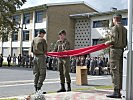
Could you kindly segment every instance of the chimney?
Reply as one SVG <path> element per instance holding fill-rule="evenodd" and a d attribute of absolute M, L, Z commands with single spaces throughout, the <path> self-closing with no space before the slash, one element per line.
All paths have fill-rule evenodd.
<path fill-rule="evenodd" d="M 109 9 L 113 12 L 116 12 L 117 10 L 117 8 L 113 7 L 112 7 Z"/>

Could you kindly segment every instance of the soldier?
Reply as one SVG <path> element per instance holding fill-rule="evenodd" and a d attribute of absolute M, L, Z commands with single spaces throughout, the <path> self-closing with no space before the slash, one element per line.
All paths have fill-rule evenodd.
<path fill-rule="evenodd" d="M 46 67 L 45 54 L 47 51 L 47 47 L 46 40 L 43 38 L 46 33 L 45 30 L 41 29 L 40 30 L 38 36 L 33 39 L 31 47 L 32 48 L 31 51 L 34 55 L 34 62 L 33 60 L 34 64 L 33 68 L 34 80 L 34 86 L 36 91 L 40 90 L 43 84 L 44 79 L 45 81 L 46 73 Z M 45 91 L 44 94 L 46 93 Z"/>
<path fill-rule="evenodd" d="M 70 71 L 70 58 L 68 57 L 64 58 L 59 58 L 58 60 L 58 64 L 60 76 L 61 89 L 58 91 L 56 92 L 65 92 L 66 91 L 65 86 L 65 79 L 66 77 L 67 84 L 68 86 L 67 91 L 71 91 L 71 81 L 69 73 Z M 70 45 L 67 39 L 66 38 L 66 34 L 65 30 L 61 30 L 58 35 L 59 35 L 59 41 L 58 39 L 55 45 L 54 50 L 54 51 L 59 52 L 63 51 L 68 50 L 70 49 Z"/>
<path fill-rule="evenodd" d="M 113 18 L 113 22 L 114 26 L 112 27 L 110 35 L 109 36 L 108 35 L 109 39 L 106 43 L 105 41 L 105 45 L 110 45 L 110 44 L 112 45 L 110 49 L 110 66 L 111 70 L 112 80 L 114 86 L 114 90 L 113 94 L 107 95 L 107 97 L 114 98 L 121 98 L 120 90 L 122 89 L 122 76 L 123 64 L 122 66 L 123 62 L 123 53 L 125 46 L 126 48 L 127 42 L 127 29 L 123 26 L 121 22 L 122 16 L 120 14 L 116 13 L 117 14 L 114 14 Z"/>

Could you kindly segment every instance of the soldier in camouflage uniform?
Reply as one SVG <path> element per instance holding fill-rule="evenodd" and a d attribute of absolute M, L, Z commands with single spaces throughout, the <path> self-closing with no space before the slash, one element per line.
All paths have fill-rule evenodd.
<path fill-rule="evenodd" d="M 114 98 L 121 98 L 120 90 L 122 89 L 122 78 L 123 62 L 123 56 L 124 48 L 126 47 L 127 43 L 127 29 L 123 26 L 121 22 L 122 17 L 119 13 L 115 13 L 117 14 L 114 14 L 113 18 L 113 22 L 114 26 L 113 26 L 110 34 L 109 37 L 108 35 L 109 39 L 106 43 L 105 41 L 105 45 L 109 45 L 110 44 L 112 45 L 110 49 L 110 65 L 112 78 L 112 82 L 114 86 L 114 90 L 113 94 L 107 95 L 107 97 Z"/>
<path fill-rule="evenodd" d="M 65 86 L 65 79 L 66 77 L 66 81 L 68 86 L 67 91 L 71 91 L 71 84 L 70 86 L 71 81 L 69 73 L 70 71 L 70 58 L 68 57 L 64 58 L 59 58 L 58 61 L 58 68 L 59 66 L 58 70 L 59 68 L 60 77 L 61 89 L 58 91 L 56 92 L 65 92 L 66 91 Z M 70 49 L 70 45 L 67 39 L 65 38 L 66 34 L 65 30 L 61 30 L 59 33 L 59 41 L 58 39 L 55 45 L 54 51 L 59 52 L 63 51 L 68 50 Z"/>
<path fill-rule="evenodd" d="M 34 56 L 34 62 L 33 60 L 34 64 L 33 69 L 33 74 L 35 75 L 34 82 L 35 89 L 36 91 L 40 90 L 43 84 L 44 79 L 45 81 L 46 73 L 46 67 L 45 54 L 47 51 L 47 47 L 46 40 L 43 38 L 46 33 L 45 30 L 41 29 L 40 30 L 38 36 L 33 39 L 31 48 L 32 48 L 31 52 L 33 52 Z"/>

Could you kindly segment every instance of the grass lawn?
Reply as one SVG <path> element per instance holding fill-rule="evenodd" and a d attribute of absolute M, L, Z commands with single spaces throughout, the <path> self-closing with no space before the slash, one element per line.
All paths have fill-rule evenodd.
<path fill-rule="evenodd" d="M 8 98 L 6 99 L 0 99 L 1 100 L 19 100 L 16 98 Z"/>

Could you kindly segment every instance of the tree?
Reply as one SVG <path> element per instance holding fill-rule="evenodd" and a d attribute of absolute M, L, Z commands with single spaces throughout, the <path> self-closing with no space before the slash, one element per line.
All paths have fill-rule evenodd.
<path fill-rule="evenodd" d="M 13 17 L 13 15 L 16 11 L 18 9 L 27 1 L 25 0 L 0 0 L 0 37 L 6 36 L 10 33 L 15 29 L 15 20 L 14 22 L 12 15 Z"/>

